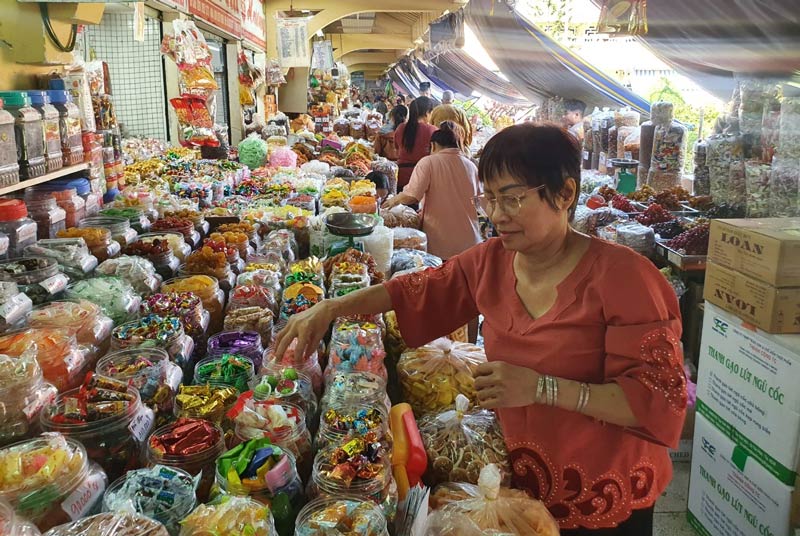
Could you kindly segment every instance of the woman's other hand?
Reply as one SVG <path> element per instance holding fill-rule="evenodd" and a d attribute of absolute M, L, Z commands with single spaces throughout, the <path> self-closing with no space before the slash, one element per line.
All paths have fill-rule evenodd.
<path fill-rule="evenodd" d="M 488 409 L 521 407 L 536 404 L 536 390 L 540 375 L 534 370 L 509 364 L 501 361 L 494 361 L 480 364 L 474 374 L 478 402 L 481 407 Z"/>
<path fill-rule="evenodd" d="M 386 209 L 390 209 L 399 204 L 399 200 L 398 196 L 395 195 L 386 199 L 381 206 L 381 208 Z"/>
<path fill-rule="evenodd" d="M 329 301 L 323 300 L 307 310 L 292 316 L 285 327 L 277 336 L 275 340 L 275 356 L 283 356 L 292 341 L 297 338 L 297 345 L 295 349 L 295 356 L 304 358 L 313 353 L 319 346 L 335 316 Z"/>

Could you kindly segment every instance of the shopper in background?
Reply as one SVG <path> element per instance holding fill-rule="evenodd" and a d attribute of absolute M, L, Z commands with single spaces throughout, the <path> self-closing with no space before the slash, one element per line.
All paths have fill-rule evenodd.
<path fill-rule="evenodd" d="M 370 181 L 374 184 L 376 188 L 377 203 L 380 207 L 381 201 L 387 198 L 389 191 L 389 178 L 385 173 L 377 171 L 373 171 L 366 175 L 365 179 Z"/>
<path fill-rule="evenodd" d="M 565 113 L 563 117 L 563 126 L 580 141 L 584 140 L 583 124 L 583 120 L 587 104 L 580 100 L 574 99 L 564 101 Z"/>
<path fill-rule="evenodd" d="M 408 114 L 408 108 L 403 105 L 397 105 L 390 111 L 390 120 L 382 126 L 374 142 L 374 152 L 378 155 L 393 161 L 397 161 L 398 155 L 398 151 L 395 142 L 394 134 L 397 127 L 406 121 Z"/>
<path fill-rule="evenodd" d="M 626 247 L 578 233 L 570 227 L 580 189 L 580 148 L 576 139 L 559 127 L 524 124 L 502 129 L 485 146 L 478 169 L 486 193 L 476 201 L 492 219 L 500 235 L 448 260 L 442 267 L 395 278 L 337 299 L 325 300 L 292 318 L 276 340 L 278 356 L 297 337 L 297 356 L 312 353 L 336 317 L 396 311 L 403 340 L 414 348 L 453 331 L 480 313 L 484 315 L 483 333 L 488 362 L 477 367 L 475 385 L 480 406 L 496 410 L 504 433 L 512 469 L 512 484 L 544 502 L 561 525 L 562 535 L 651 536 L 654 504 L 673 476 L 667 448 L 678 443 L 686 411 L 687 395 L 680 342 L 681 322 L 677 298 L 670 285 L 650 261 Z"/>
<path fill-rule="evenodd" d="M 441 123 L 431 137 L 431 155 L 421 159 L 415 167 L 409 183 L 402 192 L 386 201 L 382 208 L 391 208 L 400 204 L 413 205 L 419 203 L 422 217 L 422 229 L 428 236 L 428 252 L 443 259 L 448 259 L 481 242 L 477 213 L 473 204 L 473 198 L 481 193 L 477 167 L 462 152 L 463 129 L 454 122 L 446 121 Z"/>
<path fill-rule="evenodd" d="M 445 121 L 452 121 L 461 127 L 464 132 L 464 136 L 463 140 L 465 148 L 469 148 L 472 144 L 473 134 L 472 126 L 469 119 L 464 111 L 454 106 L 453 103 L 454 95 L 452 91 L 447 90 L 443 92 L 442 103 L 434 108 L 431 115 L 431 124 L 438 125 Z"/>
<path fill-rule="evenodd" d="M 381 114 L 384 119 L 389 111 L 385 101 L 384 97 L 379 95 L 375 99 L 375 105 L 374 107 L 375 111 Z"/>
<path fill-rule="evenodd" d="M 437 128 L 430 124 L 430 114 L 434 107 L 434 103 L 430 98 L 422 96 L 414 100 L 410 107 L 408 121 L 398 126 L 394 134 L 394 139 L 398 154 L 397 160 L 399 169 L 398 184 L 398 193 L 402 190 L 409 181 L 414 168 L 418 161 L 429 154 L 431 136 Z"/>
<path fill-rule="evenodd" d="M 400 94 L 396 97 L 395 105 L 397 106 L 402 105 L 406 105 L 406 98 L 404 95 Z"/>
<path fill-rule="evenodd" d="M 429 97 L 427 98 L 432 98 L 431 91 L 431 86 L 429 82 L 421 82 L 419 86 L 419 87 L 420 96 Z"/>

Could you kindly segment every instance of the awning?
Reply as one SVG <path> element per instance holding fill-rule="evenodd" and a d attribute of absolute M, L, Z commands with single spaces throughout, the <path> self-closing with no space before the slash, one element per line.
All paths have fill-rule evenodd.
<path fill-rule="evenodd" d="M 534 25 L 512 9 L 503 0 L 471 0 L 465 9 L 468 23 L 475 32 L 484 47 L 503 73 L 522 94 L 533 102 L 538 102 L 545 98 L 559 96 L 568 99 L 579 99 L 591 106 L 628 106 L 644 114 L 649 114 L 649 102 L 625 87 L 552 39 Z"/>
<path fill-rule="evenodd" d="M 498 102 L 515 105 L 523 104 L 527 102 L 524 96 L 511 84 L 478 62 L 462 49 L 451 49 L 435 57 L 432 61 L 433 72 L 438 76 L 449 77 L 458 81 L 465 90 L 460 92 L 469 97 L 475 91 Z"/>

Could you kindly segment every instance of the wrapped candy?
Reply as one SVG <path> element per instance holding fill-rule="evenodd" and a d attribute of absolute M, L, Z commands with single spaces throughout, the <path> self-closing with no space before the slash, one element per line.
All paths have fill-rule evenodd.
<path fill-rule="evenodd" d="M 285 367 L 273 362 L 271 366 L 266 366 L 259 382 L 253 388 L 253 400 L 258 401 L 272 401 L 291 404 L 300 408 L 306 416 L 306 424 L 309 429 L 315 429 L 319 421 L 317 417 L 318 406 L 317 399 L 312 382 L 309 376 L 290 367 Z"/>
<path fill-rule="evenodd" d="M 716 204 L 727 203 L 743 203 L 746 195 L 746 183 L 733 183 L 731 177 L 731 166 L 736 161 L 741 161 L 743 154 L 743 147 L 741 137 L 729 135 L 718 135 L 707 138 L 706 163 L 709 171 L 710 193 Z"/>
<path fill-rule="evenodd" d="M 0 354 L 0 446 L 31 436 L 39 429 L 39 415 L 44 406 L 52 402 L 57 394 L 56 388 L 51 384 L 44 381 L 41 369 L 35 358 L 37 352 L 31 348 L 18 358 Z"/>
<path fill-rule="evenodd" d="M 324 292 L 322 288 L 316 285 L 309 283 L 295 283 L 284 289 L 280 311 L 280 319 L 287 320 L 293 315 L 304 311 L 321 301 L 324 297 Z"/>
<path fill-rule="evenodd" d="M 387 535 L 386 519 L 383 513 L 374 503 L 353 498 L 320 498 L 309 502 L 299 513 L 296 525 L 296 536 L 383 536 Z"/>
<path fill-rule="evenodd" d="M 500 427 L 493 411 L 479 409 L 469 412 L 469 400 L 463 394 L 456 397 L 456 409 L 423 417 L 419 422 L 419 426 L 429 463 L 425 478 L 427 484 L 434 485 L 444 482 L 458 482 L 477 483 L 482 467 L 490 463 L 497 464 L 501 470 L 504 481 L 509 481 L 511 473 L 508 465 L 506 448 Z"/>
<path fill-rule="evenodd" d="M 0 451 L 0 464 L 4 469 L 0 474 L 0 498 L 8 501 L 18 513 L 33 522 L 42 531 L 58 525 L 82 517 L 92 511 L 98 504 L 107 484 L 107 480 L 103 471 L 89 461 L 86 452 L 79 442 L 66 438 L 60 434 L 44 434 L 38 438 L 14 444 Z M 87 496 L 85 500 L 77 501 L 72 495 L 77 489 Z"/>
<path fill-rule="evenodd" d="M 385 379 L 387 374 L 383 361 L 385 354 L 383 346 L 381 330 L 378 325 L 368 322 L 356 322 L 339 319 L 334 324 L 329 350 L 329 362 L 326 371 L 326 376 L 340 371 L 344 372 L 359 371 L 371 372 Z"/>
<path fill-rule="evenodd" d="M 346 403 L 332 404 L 322 415 L 320 421 L 320 428 L 315 440 L 315 447 L 317 451 L 333 446 L 342 444 L 347 439 L 354 437 L 373 437 L 375 441 L 380 441 L 387 447 L 390 443 L 390 438 L 388 418 L 383 405 L 373 406 L 359 400 L 353 404 Z"/>
<path fill-rule="evenodd" d="M 253 306 L 251 307 L 243 307 L 228 311 L 224 320 L 224 329 L 227 331 L 235 331 L 252 332 L 256 333 L 260 336 L 261 341 L 265 341 L 268 346 L 271 342 L 274 316 L 271 310 Z"/>
<path fill-rule="evenodd" d="M 39 257 L 30 257 L 4 261 L 0 261 L 0 279 L 17 283 L 18 289 L 26 294 L 34 305 L 58 298 L 67 286 L 69 278 L 59 271 L 58 263 L 53 258 Z"/>
<path fill-rule="evenodd" d="M 67 288 L 66 297 L 75 300 L 83 299 L 94 303 L 101 307 L 104 313 L 114 321 L 116 325 L 126 322 L 135 317 L 141 303 L 141 299 L 128 282 L 118 277 L 106 276 L 92 278 L 74 283 Z"/>
<path fill-rule="evenodd" d="M 194 347 L 192 339 L 185 335 L 183 328 L 179 320 L 174 317 L 161 317 L 152 313 L 135 321 L 118 326 L 112 332 L 112 349 L 119 350 L 130 348 L 146 348 L 161 347 L 165 349 L 169 355 L 171 360 L 183 369 L 185 374 L 189 375 L 191 357 Z"/>
<path fill-rule="evenodd" d="M 445 411 L 454 407 L 456 397 L 460 393 L 467 397 L 472 405 L 477 405 L 477 394 L 475 390 L 473 374 L 478 366 L 486 361 L 485 353 L 482 348 L 466 343 L 457 343 L 443 337 L 419 348 L 407 350 L 402 355 L 397 365 L 397 374 L 403 390 L 404 398 L 411 406 L 417 416 L 428 413 Z"/>
<path fill-rule="evenodd" d="M 67 274 L 78 277 L 90 273 L 98 264 L 98 260 L 90 252 L 83 238 L 65 238 L 63 239 L 47 239 L 39 240 L 35 244 L 25 247 L 24 252 L 25 256 L 42 257 L 54 258 Z"/>
<path fill-rule="evenodd" d="M 156 291 L 161 283 L 161 276 L 157 274 L 151 261 L 141 257 L 123 255 L 114 259 L 106 260 L 97 267 L 96 272 L 102 275 L 119 277 L 129 283 L 138 294 L 149 294 Z"/>
<path fill-rule="evenodd" d="M 251 264 L 246 265 L 244 272 L 237 276 L 236 285 L 251 285 L 263 287 L 270 289 L 276 296 L 280 296 L 282 289 L 282 276 L 279 271 L 260 268 L 256 268 Z"/>
<path fill-rule="evenodd" d="M 224 415 L 233 405 L 237 400 L 239 393 L 233 387 L 215 387 L 208 385 L 197 385 L 193 386 L 181 385 L 176 400 L 176 416 L 180 417 L 201 418 L 217 424 L 221 423 Z"/>
<path fill-rule="evenodd" d="M 255 331 L 231 331 L 219 333 L 211 337 L 208 342 L 208 354 L 212 356 L 216 356 L 224 354 L 235 354 L 248 359 L 253 363 L 253 367 L 257 370 L 261 368 L 264 350 L 262 346 L 260 335 Z"/>
<path fill-rule="evenodd" d="M 269 310 L 276 314 L 278 313 L 278 309 L 277 300 L 273 290 L 266 287 L 254 285 L 238 285 L 231 290 L 228 312 L 245 307 L 256 307 Z"/>
<path fill-rule="evenodd" d="M 86 349 L 79 346 L 74 334 L 68 329 L 47 327 L 27 329 L 0 336 L 0 354 L 18 357 L 24 355 L 26 351 L 33 350 L 44 377 L 60 391 L 70 389 L 79 386 L 90 364 L 87 355 Z"/>
<path fill-rule="evenodd" d="M 191 475 L 182 470 L 155 464 L 155 467 L 130 471 L 109 486 L 103 498 L 103 510 L 110 512 L 135 512 L 162 523 L 171 534 L 178 534 L 180 521 L 194 509 L 196 503 L 195 492 L 196 483 Z"/>
<path fill-rule="evenodd" d="M 219 331 L 221 325 L 223 320 L 223 307 L 225 296 L 220 288 L 217 280 L 211 276 L 201 275 L 192 275 L 194 276 L 180 277 L 164 282 L 161 289 L 162 292 L 188 292 L 197 295 L 201 299 L 204 308 L 209 314 L 211 318 L 209 330 L 212 332 Z"/>
<path fill-rule="evenodd" d="M 131 513 L 102 513 L 56 527 L 46 532 L 44 536 L 169 536 L 167 530 L 161 523 L 140 515 Z"/>
<path fill-rule="evenodd" d="M 288 287 L 294 284 L 301 283 L 308 283 L 313 284 L 319 287 L 324 287 L 325 273 L 323 265 L 317 257 L 312 257 L 294 262 L 289 265 L 285 279 L 284 286 Z"/>
<path fill-rule="evenodd" d="M 326 390 L 321 402 L 323 413 L 332 407 L 351 406 L 359 403 L 371 406 L 383 406 L 389 412 L 391 405 L 386 394 L 386 379 L 369 372 L 340 372 L 329 377 L 326 386 Z"/>
<path fill-rule="evenodd" d="M 500 468 L 490 463 L 481 469 L 477 485 L 456 482 L 444 484 L 438 487 L 431 496 L 431 506 L 435 511 L 428 519 L 427 534 L 439 536 L 481 536 L 486 535 L 501 536 L 559 536 L 559 527 L 543 503 L 530 497 L 523 491 L 501 487 L 502 474 Z"/>
<path fill-rule="evenodd" d="M 145 315 L 153 314 L 164 317 L 173 317 L 179 320 L 186 334 L 196 341 L 204 335 L 210 321 L 210 315 L 205 311 L 201 300 L 197 295 L 187 292 L 169 292 L 153 294 L 145 298 L 141 305 L 141 312 Z"/>
<path fill-rule="evenodd" d="M 183 520 L 181 529 L 180 536 L 204 536 L 211 534 L 222 536 L 276 536 L 274 523 L 269 507 L 248 497 L 241 497 L 222 495 L 212 502 L 208 504 L 198 506 L 190 515 Z"/>
<path fill-rule="evenodd" d="M 223 354 L 219 356 L 208 357 L 198 362 L 195 367 L 194 378 L 195 383 L 200 385 L 205 384 L 216 386 L 226 386 L 235 388 L 239 392 L 248 391 L 248 384 L 254 377 L 253 363 L 246 357 L 230 354 Z"/>
<path fill-rule="evenodd" d="M 0 500 L 0 533 L 9 536 L 41 536 L 40 532 L 34 525 L 22 517 L 17 515 L 11 505 L 4 501 Z"/>

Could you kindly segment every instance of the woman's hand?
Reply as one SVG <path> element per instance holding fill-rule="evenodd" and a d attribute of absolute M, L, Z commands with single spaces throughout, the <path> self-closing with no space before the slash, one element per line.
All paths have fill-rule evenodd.
<path fill-rule="evenodd" d="M 540 375 L 534 370 L 509 364 L 501 361 L 495 361 L 480 364 L 475 371 L 475 384 L 478 402 L 481 407 L 488 409 L 521 407 L 535 404 L 537 386 Z"/>
<path fill-rule="evenodd" d="M 307 310 L 292 316 L 285 327 L 277 336 L 275 340 L 275 356 L 283 356 L 292 341 L 296 338 L 297 344 L 294 355 L 298 358 L 304 358 L 313 353 L 318 348 L 330 325 L 336 317 L 329 300 L 323 300 Z"/>
<path fill-rule="evenodd" d="M 385 200 L 382 205 L 381 208 L 386 209 L 390 209 L 399 204 L 399 198 L 396 194 L 395 196 L 390 197 Z"/>

